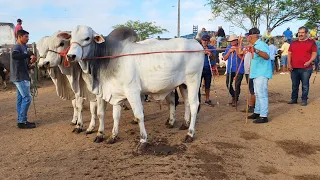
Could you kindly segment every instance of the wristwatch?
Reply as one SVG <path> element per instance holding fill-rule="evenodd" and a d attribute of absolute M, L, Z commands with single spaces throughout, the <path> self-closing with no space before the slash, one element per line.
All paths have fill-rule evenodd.
<path fill-rule="evenodd" d="M 257 55 L 260 51 L 261 50 L 255 49 L 255 53 L 257 53 Z"/>

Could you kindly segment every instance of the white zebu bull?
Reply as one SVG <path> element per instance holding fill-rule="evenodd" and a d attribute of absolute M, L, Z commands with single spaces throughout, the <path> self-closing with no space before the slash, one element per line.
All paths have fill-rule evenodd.
<path fill-rule="evenodd" d="M 103 140 L 104 130 L 104 125 L 105 103 L 101 98 L 96 98 L 96 95 L 92 94 L 86 85 L 86 81 L 90 81 L 89 76 L 83 74 L 80 68 L 78 63 L 71 63 L 69 68 L 63 65 L 63 60 L 59 53 L 69 47 L 70 43 L 69 41 L 65 41 L 57 37 L 57 32 L 51 36 L 40 39 L 37 45 L 38 50 L 40 55 L 39 66 L 44 66 L 49 67 L 49 73 L 56 87 L 57 92 L 60 97 L 64 99 L 73 99 L 72 102 L 74 109 L 74 117 L 72 122 L 76 124 L 74 132 L 79 133 L 81 132 L 83 127 L 82 112 L 84 99 L 90 100 L 90 104 L 91 118 L 90 124 L 86 132 L 88 134 L 93 132 L 95 127 L 95 120 L 98 115 L 99 121 L 99 127 L 97 135 L 94 142 L 100 142 Z M 70 96 L 67 97 L 63 94 L 67 94 Z"/>
<path fill-rule="evenodd" d="M 178 86 L 186 85 L 188 89 L 187 94 L 183 93 L 184 99 L 190 103 L 191 119 L 187 118 L 185 123 L 190 126 L 185 141 L 190 142 L 193 140 L 197 111 L 199 105 L 198 94 L 204 61 L 204 52 L 184 53 L 174 53 L 154 54 L 135 56 L 128 56 L 111 59 L 84 61 L 85 58 L 112 55 L 132 53 L 139 53 L 156 51 L 175 50 L 185 51 L 192 50 L 203 50 L 202 46 L 195 40 L 179 39 L 175 39 L 148 45 L 134 43 L 136 37 L 134 31 L 128 28 L 119 28 L 113 31 L 106 39 L 93 31 L 90 27 L 84 26 L 78 26 L 71 32 L 71 46 L 68 55 L 68 59 L 78 61 L 83 71 L 92 75 L 93 79 L 93 92 L 102 96 L 103 99 L 114 105 L 118 105 L 126 98 L 134 111 L 134 116 L 138 118 L 141 138 L 138 150 L 143 152 L 147 143 L 147 135 L 144 124 L 144 117 L 142 104 L 140 96 L 142 94 L 152 95 L 155 100 L 162 100 Z M 114 116 L 114 129 L 118 128 L 120 113 Z M 61 37 L 66 34 L 60 33 Z M 170 124 L 175 123 L 170 120 Z M 117 134 L 112 135 L 117 136 Z"/>

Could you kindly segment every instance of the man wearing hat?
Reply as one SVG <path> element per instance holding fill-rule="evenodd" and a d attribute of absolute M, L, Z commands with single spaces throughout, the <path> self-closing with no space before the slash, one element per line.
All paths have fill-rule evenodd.
<path fill-rule="evenodd" d="M 254 86 L 254 91 L 256 98 L 254 113 L 247 118 L 251 119 L 255 119 L 252 123 L 268 123 L 268 80 L 272 78 L 272 66 L 270 58 L 270 54 L 268 45 L 266 43 L 259 39 L 260 33 L 259 29 L 255 28 L 251 28 L 249 32 L 247 39 L 252 46 L 253 44 L 254 57 L 251 62 L 250 73 L 250 78 L 253 78 Z"/>
<path fill-rule="evenodd" d="M 241 50 L 241 46 L 238 45 L 238 37 L 234 34 L 233 34 L 229 37 L 228 41 L 230 44 L 226 49 L 224 53 L 224 60 L 227 61 L 227 71 L 226 84 L 230 94 L 232 97 L 232 106 L 236 106 L 236 100 L 237 102 L 240 94 L 241 81 L 242 82 L 244 71 L 244 63 L 242 62 L 242 58 L 243 54 L 239 53 L 243 50 Z M 235 91 L 232 84 L 238 70 L 239 68 L 239 72 L 235 80 Z"/>
<path fill-rule="evenodd" d="M 284 39 L 285 38 L 286 38 L 288 43 L 291 44 L 293 35 L 292 30 L 291 32 L 290 27 L 288 27 L 286 31 L 283 32 Z"/>
<path fill-rule="evenodd" d="M 21 19 L 17 19 L 17 24 L 14 31 L 15 39 L 17 39 L 17 33 L 19 30 L 23 30 L 22 25 L 21 27 L 22 23 L 22 20 Z"/>
<path fill-rule="evenodd" d="M 203 78 L 204 79 L 205 89 L 205 104 L 211 106 L 213 106 L 212 101 L 209 99 L 210 95 L 210 89 L 212 77 L 211 68 L 212 65 L 215 65 L 213 60 L 216 55 L 216 51 L 212 49 L 216 49 L 213 46 L 209 45 L 210 40 L 210 36 L 208 35 L 203 35 L 201 39 L 201 44 L 205 50 L 204 52 L 205 54 L 204 65 L 202 74 L 201 79 L 201 83 Z M 198 93 L 199 98 L 199 102 L 201 98 L 201 94 L 199 89 L 199 95 Z M 210 60 L 210 64 L 209 62 Z"/>
<path fill-rule="evenodd" d="M 263 38 L 266 43 L 268 43 L 271 38 L 272 38 L 272 34 L 271 33 L 272 29 L 270 28 L 268 28 L 266 33 L 264 34 Z"/>

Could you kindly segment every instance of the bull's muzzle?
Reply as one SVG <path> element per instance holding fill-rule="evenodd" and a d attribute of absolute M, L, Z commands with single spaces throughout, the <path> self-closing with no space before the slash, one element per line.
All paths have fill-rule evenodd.
<path fill-rule="evenodd" d="M 71 61 L 75 61 L 76 57 L 76 55 L 74 54 L 68 54 L 67 57 L 68 60 Z"/>

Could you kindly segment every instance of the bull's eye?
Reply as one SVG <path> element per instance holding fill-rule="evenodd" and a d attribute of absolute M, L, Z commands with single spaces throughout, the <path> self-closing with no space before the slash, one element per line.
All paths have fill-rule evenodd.
<path fill-rule="evenodd" d="M 90 39 L 90 37 L 88 37 L 84 40 L 87 41 L 91 40 Z"/>
<path fill-rule="evenodd" d="M 59 47 L 65 46 L 64 45 L 64 43 L 62 41 L 59 45 Z"/>

